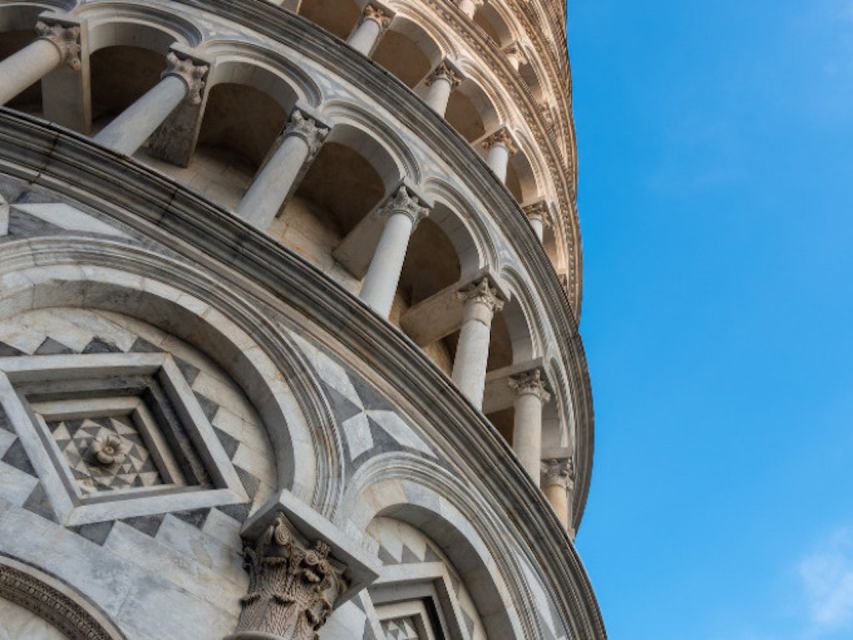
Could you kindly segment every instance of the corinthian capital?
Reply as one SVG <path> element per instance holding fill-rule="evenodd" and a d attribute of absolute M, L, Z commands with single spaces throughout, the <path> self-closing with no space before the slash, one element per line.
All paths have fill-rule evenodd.
<path fill-rule="evenodd" d="M 292 136 L 296 136 L 304 140 L 309 149 L 309 160 L 314 157 L 319 150 L 323 142 L 330 132 L 330 129 L 307 112 L 297 107 L 293 111 L 284 132 L 285 137 Z"/>
<path fill-rule="evenodd" d="M 436 67 L 427 78 L 425 83 L 428 87 L 438 80 L 445 80 L 454 88 L 458 86 L 462 81 L 463 77 L 456 67 L 446 60 Z"/>
<path fill-rule="evenodd" d="M 332 611 L 336 599 L 348 586 L 342 575 L 347 567 L 329 557 L 330 547 L 323 541 L 307 542 L 298 535 L 283 513 L 279 513 L 254 543 L 247 544 L 244 549 L 244 564 L 250 576 L 248 592 L 241 600 L 242 608 L 236 631 L 226 640 L 240 640 L 252 638 L 280 638 L 284 640 L 316 640 L 318 632 Z"/>
<path fill-rule="evenodd" d="M 363 21 L 367 20 L 371 20 L 377 23 L 382 30 L 389 26 L 391 20 L 391 16 L 385 9 L 373 4 L 367 4 L 363 12 Z"/>
<path fill-rule="evenodd" d="M 80 70 L 82 64 L 81 57 L 82 49 L 80 24 L 74 21 L 49 14 L 42 14 L 36 23 L 35 28 L 38 38 L 47 40 L 56 46 L 60 54 L 62 63 L 66 64 L 75 71 Z"/>
<path fill-rule="evenodd" d="M 488 278 L 483 278 L 482 280 L 463 289 L 457 293 L 458 299 L 465 303 L 474 302 L 485 305 L 493 313 L 501 310 L 504 306 L 504 302 L 498 295 L 498 290 L 492 286 Z"/>
<path fill-rule="evenodd" d="M 394 195 L 385 203 L 379 211 L 380 216 L 390 216 L 396 214 L 402 214 L 408 216 L 412 222 L 413 230 L 421 220 L 429 215 L 429 210 L 425 202 L 406 185 L 401 185 Z"/>
<path fill-rule="evenodd" d="M 551 395 L 547 389 L 547 383 L 541 369 L 540 368 L 510 377 L 507 382 L 510 388 L 512 389 L 519 395 L 529 394 L 537 396 L 543 404 L 547 403 L 550 399 Z"/>
<path fill-rule="evenodd" d="M 529 219 L 541 221 L 543 225 L 548 225 L 550 222 L 550 210 L 546 200 L 543 199 L 524 206 L 522 209 Z"/>
<path fill-rule="evenodd" d="M 204 88 L 210 67 L 208 63 L 183 52 L 173 50 L 168 53 L 166 70 L 161 74 L 162 78 L 172 75 L 179 77 L 186 83 L 188 89 L 187 100 L 192 104 L 199 104 L 201 100 L 201 93 Z"/>
<path fill-rule="evenodd" d="M 559 486 L 567 490 L 573 488 L 575 474 L 573 461 L 571 457 L 560 459 L 548 459 L 542 461 L 541 474 L 541 485 L 543 489 L 549 486 Z"/>
<path fill-rule="evenodd" d="M 508 129 L 506 127 L 502 127 L 482 140 L 482 146 L 486 149 L 490 149 L 491 147 L 499 144 L 505 146 L 510 154 L 516 153 L 518 149 L 512 136 Z"/>

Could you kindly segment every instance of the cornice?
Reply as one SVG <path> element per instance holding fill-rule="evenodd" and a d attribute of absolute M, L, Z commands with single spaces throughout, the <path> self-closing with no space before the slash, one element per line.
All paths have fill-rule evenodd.
<path fill-rule="evenodd" d="M 537 557 L 541 569 L 552 585 L 571 586 L 552 591 L 573 626 L 572 637 L 604 639 L 606 635 L 597 602 L 582 564 L 572 544 L 540 490 L 532 482 L 500 434 L 416 345 L 314 266 L 205 197 L 130 158 L 101 147 L 85 137 L 37 119 L 0 108 L 0 170 L 106 212 L 177 253 L 197 262 L 217 267 L 222 274 L 234 273 L 240 283 L 248 278 L 284 309 L 300 314 L 337 339 L 387 380 L 428 423 L 435 426 L 460 463 L 473 470 L 471 481 L 498 506 L 516 517 L 512 521 Z M 589 394 L 588 377 L 578 334 L 564 336 L 574 350 L 566 364 L 581 377 L 574 381 L 581 396 Z M 579 475 L 590 472 L 591 449 L 578 458 Z M 549 298 L 560 295 L 553 274 L 546 291 Z M 22 250 L 35 249 L 40 240 L 21 241 Z"/>

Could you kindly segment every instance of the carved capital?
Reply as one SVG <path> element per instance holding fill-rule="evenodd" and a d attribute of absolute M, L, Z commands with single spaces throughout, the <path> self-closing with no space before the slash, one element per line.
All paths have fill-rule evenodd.
<path fill-rule="evenodd" d="M 167 56 L 167 69 L 162 73 L 161 78 L 173 75 L 182 79 L 186 84 L 188 89 L 187 100 L 194 105 L 201 104 L 201 94 L 205 85 L 210 66 L 206 63 L 182 53 L 172 50 Z"/>
<path fill-rule="evenodd" d="M 527 58 L 521 45 L 517 42 L 513 42 L 505 47 L 503 51 L 513 66 L 517 70 L 523 64 L 527 62 Z"/>
<path fill-rule="evenodd" d="M 66 64 L 75 71 L 80 70 L 82 65 L 81 55 L 82 51 L 81 34 L 81 27 L 77 24 L 49 15 L 42 15 L 36 23 L 35 28 L 38 38 L 47 40 L 56 46 L 60 54 L 62 63 Z"/>
<path fill-rule="evenodd" d="M 575 475 L 574 466 L 572 458 L 564 458 L 562 459 L 548 459 L 542 461 L 541 470 L 541 487 L 545 488 L 549 486 L 559 486 L 567 490 L 573 488 Z"/>
<path fill-rule="evenodd" d="M 308 160 L 312 159 L 319 150 L 323 142 L 328 135 L 330 131 L 328 127 L 324 126 L 309 115 L 297 108 L 293 112 L 289 121 L 284 131 L 284 137 L 293 136 L 297 136 L 305 141 L 309 149 L 309 153 Z"/>
<path fill-rule="evenodd" d="M 320 540 L 310 543 L 301 538 L 282 512 L 278 514 L 256 541 L 244 546 L 244 565 L 250 576 L 248 592 L 241 600 L 242 608 L 236 631 L 228 640 L 257 637 L 275 637 L 284 640 L 316 640 L 318 631 L 328 618 L 339 595 L 348 588 L 343 576 L 345 566 L 329 557 L 330 547 L 326 542 Z"/>
<path fill-rule="evenodd" d="M 550 400 L 551 396 L 547 388 L 547 383 L 543 374 L 542 370 L 537 368 L 531 371 L 512 376 L 508 379 L 507 383 L 511 389 L 515 391 L 517 395 L 522 395 L 526 394 L 535 395 L 544 404 Z"/>
<path fill-rule="evenodd" d="M 540 221 L 544 226 L 548 226 L 550 223 L 550 211 L 547 201 L 543 200 L 539 200 L 523 207 L 522 209 L 529 219 Z"/>
<path fill-rule="evenodd" d="M 505 146 L 510 154 L 516 153 L 518 149 L 511 134 L 507 128 L 503 127 L 485 138 L 482 142 L 482 146 L 487 149 L 499 144 Z"/>
<path fill-rule="evenodd" d="M 403 184 L 397 191 L 379 210 L 379 215 L 386 217 L 396 214 L 402 214 L 408 216 L 412 222 L 413 230 L 421 220 L 429 215 L 429 209 L 420 198 Z"/>
<path fill-rule="evenodd" d="M 387 11 L 380 7 L 372 4 L 367 4 L 363 12 L 362 21 L 371 20 L 377 23 L 383 30 L 389 26 L 391 20 L 391 16 Z"/>
<path fill-rule="evenodd" d="M 504 307 L 504 302 L 498 295 L 498 290 L 490 285 L 488 278 L 483 278 L 480 282 L 471 285 L 463 289 L 457 293 L 458 299 L 467 304 L 471 302 L 475 302 L 485 305 L 492 313 L 500 311 Z"/>
<path fill-rule="evenodd" d="M 462 81 L 461 73 L 452 65 L 447 61 L 442 61 L 431 73 L 425 82 L 426 86 L 430 86 L 438 80 L 446 80 L 451 86 L 453 88 L 457 87 Z"/>

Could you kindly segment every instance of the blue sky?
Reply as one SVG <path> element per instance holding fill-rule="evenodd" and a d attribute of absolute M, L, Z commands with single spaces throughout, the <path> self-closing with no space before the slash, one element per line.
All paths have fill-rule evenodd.
<path fill-rule="evenodd" d="M 853 636 L 853 0 L 719 0 L 711 4 L 684 0 L 569 0 L 569 36 L 580 166 L 579 202 L 585 257 L 585 289 L 582 328 L 590 364 L 596 413 L 596 458 L 589 504 L 578 542 L 613 640 L 836 640 Z"/>

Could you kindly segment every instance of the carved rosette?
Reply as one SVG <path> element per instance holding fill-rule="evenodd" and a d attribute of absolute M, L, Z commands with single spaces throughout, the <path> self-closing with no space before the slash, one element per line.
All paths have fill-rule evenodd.
<path fill-rule="evenodd" d="M 188 91 L 186 100 L 195 106 L 201 103 L 201 94 L 205 86 L 208 73 L 210 69 L 209 65 L 189 57 L 178 54 L 171 50 L 167 56 L 167 69 L 162 73 L 161 78 L 173 75 L 179 77 L 186 83 Z"/>
<path fill-rule="evenodd" d="M 373 4 L 368 4 L 365 8 L 363 14 L 363 21 L 371 20 L 377 23 L 383 30 L 389 26 L 391 18 L 387 11 Z"/>
<path fill-rule="evenodd" d="M 478 303 L 484 305 L 493 313 L 500 311 L 504 305 L 504 301 L 498 297 L 498 293 L 497 289 L 492 287 L 487 277 L 478 282 L 463 289 L 457 293 L 457 298 L 467 305 L 470 303 Z"/>
<path fill-rule="evenodd" d="M 313 119 L 298 109 L 294 110 L 288 123 L 284 131 L 284 137 L 292 136 L 296 136 L 300 138 L 305 142 L 309 149 L 308 162 L 318 153 L 323 142 L 329 133 L 329 129 L 319 124 Z"/>
<path fill-rule="evenodd" d="M 541 485 L 543 489 L 550 486 L 558 486 L 568 490 L 573 489 L 575 473 L 573 460 L 569 458 L 561 459 L 550 459 L 542 461 L 541 480 Z"/>
<path fill-rule="evenodd" d="M 425 83 L 426 86 L 430 86 L 435 82 L 439 80 L 444 80 L 448 82 L 452 88 L 456 88 L 462 81 L 462 77 L 446 60 L 436 67 L 428 77 Z"/>
<path fill-rule="evenodd" d="M 508 129 L 504 127 L 495 132 L 487 137 L 482 141 L 482 145 L 486 150 L 496 145 L 504 145 L 510 154 L 516 153 L 518 149 Z"/>
<path fill-rule="evenodd" d="M 244 546 L 244 565 L 250 576 L 248 592 L 241 600 L 242 608 L 236 631 L 229 639 L 257 637 L 275 637 L 284 640 L 317 640 L 318 632 L 332 612 L 335 600 L 348 586 L 342 575 L 346 567 L 329 557 L 330 548 L 324 541 L 316 541 L 310 545 L 298 538 L 284 515 L 280 512 L 256 542 Z"/>
<path fill-rule="evenodd" d="M 66 64 L 75 71 L 80 70 L 82 65 L 81 54 L 82 50 L 81 37 L 81 30 L 79 25 L 66 24 L 58 21 L 53 21 L 50 16 L 44 16 L 36 22 L 35 29 L 39 39 L 46 39 L 56 46 L 60 54 L 62 63 Z"/>
<path fill-rule="evenodd" d="M 541 369 L 536 369 L 525 373 L 512 376 L 507 380 L 508 386 L 512 389 L 519 395 L 529 394 L 534 395 L 544 404 L 550 400 L 551 396 L 547 388 L 547 383 Z"/>
<path fill-rule="evenodd" d="M 429 210 L 419 198 L 404 186 L 401 186 L 390 200 L 382 207 L 378 211 L 380 216 L 387 217 L 397 214 L 402 214 L 408 216 L 412 223 L 413 232 L 420 221 L 429 215 Z"/>

